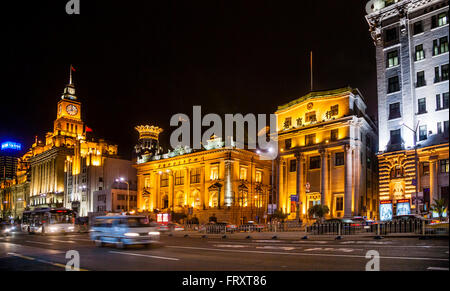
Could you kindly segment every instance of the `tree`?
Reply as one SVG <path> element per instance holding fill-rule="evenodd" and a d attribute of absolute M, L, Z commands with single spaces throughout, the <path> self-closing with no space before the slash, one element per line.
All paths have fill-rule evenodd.
<path fill-rule="evenodd" d="M 317 217 L 318 217 L 318 220 L 322 220 L 325 215 L 329 213 L 329 209 L 328 206 L 319 204 L 317 204 L 310 208 L 309 207 L 308 213 L 310 218 Z"/>
<path fill-rule="evenodd" d="M 282 211 L 277 209 L 277 211 L 276 209 L 272 215 L 272 219 L 274 218 L 278 219 L 282 221 L 288 217 L 288 214 L 283 213 Z"/>
<path fill-rule="evenodd" d="M 185 219 L 187 217 L 185 213 L 178 213 L 174 212 L 172 216 L 172 221 L 174 221 L 178 223 L 180 223 L 180 220 Z"/>
<path fill-rule="evenodd" d="M 434 199 L 434 201 L 431 207 L 432 210 L 438 213 L 439 217 L 439 220 L 442 220 L 442 216 L 445 211 L 447 207 L 446 202 L 444 199 Z"/>

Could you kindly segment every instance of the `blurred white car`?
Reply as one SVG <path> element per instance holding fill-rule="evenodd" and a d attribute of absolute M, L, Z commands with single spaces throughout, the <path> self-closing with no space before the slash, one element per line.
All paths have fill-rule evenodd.
<path fill-rule="evenodd" d="M 128 245 L 133 245 L 138 244 L 147 246 L 152 243 L 157 243 L 160 239 L 160 233 L 158 230 L 158 224 L 151 222 L 149 223 L 145 216 L 128 216 L 123 215 L 119 216 L 108 216 L 96 217 L 94 226 L 90 229 L 90 236 L 97 246 L 102 246 L 106 243 L 114 244 L 118 248 L 123 248 Z"/>

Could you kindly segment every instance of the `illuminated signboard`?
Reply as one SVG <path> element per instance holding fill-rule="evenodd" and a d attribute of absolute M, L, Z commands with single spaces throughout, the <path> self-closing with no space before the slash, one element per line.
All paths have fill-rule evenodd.
<path fill-rule="evenodd" d="M 157 222 L 160 223 L 168 223 L 169 221 L 169 214 L 167 213 L 161 213 L 157 214 Z"/>
<path fill-rule="evenodd" d="M 380 220 L 383 221 L 387 221 L 392 220 L 393 216 L 393 211 L 392 200 L 381 200 L 380 203 L 379 212 L 380 210 Z"/>
<path fill-rule="evenodd" d="M 396 210 L 396 215 L 407 215 L 411 214 L 411 210 L 410 203 L 409 199 L 401 199 L 397 201 Z"/>
<path fill-rule="evenodd" d="M 21 144 L 19 143 L 8 141 L 1 143 L 1 150 L 21 150 Z"/>
<path fill-rule="evenodd" d="M 432 218 L 439 218 L 439 213 L 436 211 L 432 211 Z M 444 209 L 446 210 L 442 213 L 442 217 L 445 218 L 447 217 L 447 209 Z"/>

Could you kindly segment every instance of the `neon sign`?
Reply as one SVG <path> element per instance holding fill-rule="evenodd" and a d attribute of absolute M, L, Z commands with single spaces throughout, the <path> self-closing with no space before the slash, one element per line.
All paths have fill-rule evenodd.
<path fill-rule="evenodd" d="M 1 143 L 1 150 L 21 150 L 22 147 L 20 143 L 19 143 L 8 141 Z"/>

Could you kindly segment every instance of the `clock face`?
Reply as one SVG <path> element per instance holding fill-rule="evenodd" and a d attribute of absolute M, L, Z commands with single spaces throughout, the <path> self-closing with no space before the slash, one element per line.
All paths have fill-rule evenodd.
<path fill-rule="evenodd" d="M 68 90 L 70 94 L 74 94 L 75 90 L 73 88 L 69 88 Z"/>
<path fill-rule="evenodd" d="M 73 115 L 72 116 L 77 114 L 78 112 L 78 111 L 77 107 L 71 104 L 67 106 L 66 109 L 66 110 L 69 115 Z"/>

